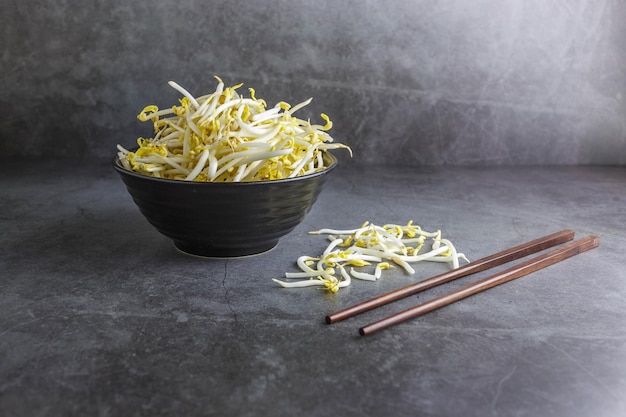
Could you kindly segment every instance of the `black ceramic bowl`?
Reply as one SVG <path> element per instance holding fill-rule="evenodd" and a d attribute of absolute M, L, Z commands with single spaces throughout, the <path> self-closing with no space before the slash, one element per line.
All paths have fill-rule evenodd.
<path fill-rule="evenodd" d="M 276 246 L 280 238 L 294 229 L 304 218 L 318 197 L 328 173 L 336 167 L 337 159 L 327 151 L 324 156 L 328 169 L 297 178 L 267 181 L 233 183 L 193 182 L 160 179 L 131 172 L 122 167 L 116 156 L 113 165 L 142 214 L 162 234 L 172 239 L 178 249 L 189 254 L 211 257 L 231 257 L 251 255 L 267 251 Z"/>

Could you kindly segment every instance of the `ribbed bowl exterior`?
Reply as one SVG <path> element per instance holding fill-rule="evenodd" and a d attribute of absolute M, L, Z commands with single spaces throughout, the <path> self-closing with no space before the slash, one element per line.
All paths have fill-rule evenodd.
<path fill-rule="evenodd" d="M 338 164 L 333 154 L 325 153 L 328 169 L 310 175 L 289 179 L 258 182 L 222 183 L 206 183 L 159 179 L 131 172 L 123 168 L 116 157 L 113 165 L 142 214 L 159 232 L 173 240 L 177 248 L 189 254 L 211 257 L 234 257 L 262 253 L 276 246 L 280 238 L 294 229 L 305 217 L 318 197 L 328 174 Z"/>

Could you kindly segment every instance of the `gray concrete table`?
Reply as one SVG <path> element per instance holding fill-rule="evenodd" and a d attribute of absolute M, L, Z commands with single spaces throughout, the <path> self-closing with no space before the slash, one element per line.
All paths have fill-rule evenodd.
<path fill-rule="evenodd" d="M 308 218 L 269 253 L 242 259 L 218 260 L 186 256 L 145 222 L 109 164 L 44 161 L 11 161 L 1 165 L 0 188 L 0 416 L 52 416 L 527 416 L 610 417 L 626 415 L 626 236 L 626 167 L 464 168 L 346 167 L 335 170 Z M 324 315 L 447 269 L 447 265 L 432 263 L 417 264 L 415 277 L 390 269 L 379 282 L 357 282 L 333 295 L 319 289 L 282 289 L 270 280 L 296 268 L 294 262 L 300 254 L 318 255 L 327 243 L 323 237 L 306 234 L 310 229 L 358 227 L 365 219 L 378 224 L 413 221 L 427 230 L 440 229 L 472 260 L 555 231 L 570 227 L 579 237 L 598 233 L 603 241 L 597 249 L 368 337 L 358 336 L 358 327 L 483 277 L 467 277 L 340 323 L 326 325 Z"/>

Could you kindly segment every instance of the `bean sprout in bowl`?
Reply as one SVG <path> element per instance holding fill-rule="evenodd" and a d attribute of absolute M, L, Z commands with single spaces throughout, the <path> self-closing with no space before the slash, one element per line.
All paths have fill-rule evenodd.
<path fill-rule="evenodd" d="M 207 182 L 185 181 L 157 178 L 133 172 L 123 167 L 118 156 L 114 161 L 113 167 L 119 174 L 133 200 L 147 221 L 162 234 L 172 239 L 177 249 L 189 254 L 210 257 L 234 257 L 258 254 L 268 251 L 277 245 L 280 238 L 292 231 L 303 220 L 314 204 L 328 175 L 337 166 L 337 159 L 327 151 L 322 154 L 327 168 L 310 174 L 284 179 L 243 182 Z"/>

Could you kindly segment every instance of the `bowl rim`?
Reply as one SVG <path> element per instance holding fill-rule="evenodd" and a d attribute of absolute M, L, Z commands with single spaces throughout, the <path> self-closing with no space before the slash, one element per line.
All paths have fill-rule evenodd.
<path fill-rule="evenodd" d="M 246 181 L 236 182 L 230 181 L 226 182 L 196 181 L 187 181 L 153 177 L 128 170 L 121 165 L 118 154 L 114 157 L 112 162 L 113 168 L 121 174 L 141 179 L 169 184 L 181 184 L 197 186 L 248 186 L 285 183 L 299 181 L 322 176 L 328 173 L 336 167 L 338 163 L 337 157 L 327 150 L 322 150 L 323 158 L 330 158 L 330 165 L 319 171 L 304 175 L 291 178 L 286 178 L 273 180 L 251 181 Z"/>

